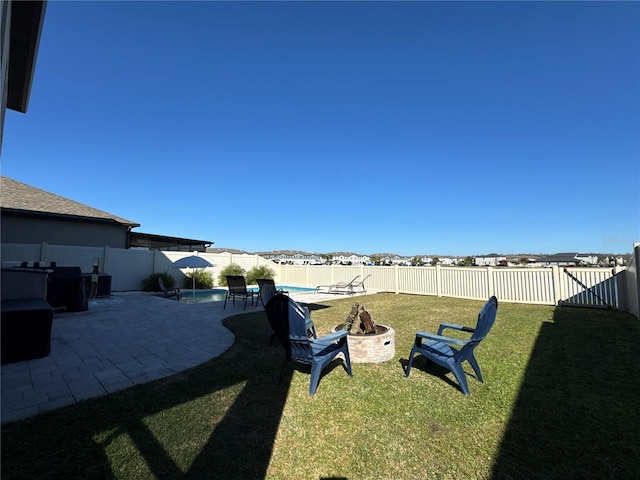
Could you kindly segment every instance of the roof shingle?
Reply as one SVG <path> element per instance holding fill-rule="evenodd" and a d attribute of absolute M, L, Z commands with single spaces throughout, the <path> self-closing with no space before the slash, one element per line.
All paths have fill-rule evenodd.
<path fill-rule="evenodd" d="M 2 176 L 0 186 L 0 207 L 5 210 L 13 210 L 34 213 L 80 217 L 90 219 L 109 220 L 133 227 L 139 227 L 139 224 L 66 198 L 28 185 L 6 177 Z"/>

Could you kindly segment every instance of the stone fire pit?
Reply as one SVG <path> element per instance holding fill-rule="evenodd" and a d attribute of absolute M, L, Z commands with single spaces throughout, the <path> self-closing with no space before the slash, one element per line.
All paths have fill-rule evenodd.
<path fill-rule="evenodd" d="M 347 338 L 351 362 L 356 363 L 380 363 L 392 359 L 395 355 L 395 332 L 393 328 L 388 326 L 375 324 L 375 323 L 366 308 L 355 304 L 346 322 L 336 325 L 332 331 L 344 329 L 349 331 Z"/>
<path fill-rule="evenodd" d="M 395 355 L 395 332 L 392 327 L 377 325 L 375 334 L 348 334 L 347 339 L 350 357 L 352 363 L 379 363 L 393 359 Z M 332 331 L 342 329 L 342 324 L 338 324 Z"/>

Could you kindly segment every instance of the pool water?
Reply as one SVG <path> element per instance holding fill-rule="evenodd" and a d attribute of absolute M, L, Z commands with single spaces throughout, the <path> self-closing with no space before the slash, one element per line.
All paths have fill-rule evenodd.
<path fill-rule="evenodd" d="M 190 304 L 199 303 L 224 301 L 227 290 L 225 289 L 213 289 L 209 290 L 196 290 L 195 294 L 191 291 L 184 291 L 180 300 L 180 303 Z M 312 292 L 316 289 L 305 287 L 283 286 L 277 285 L 277 288 L 289 292 Z M 254 291 L 254 299 L 259 289 L 258 287 L 257 287 L 250 287 L 248 291 Z"/>

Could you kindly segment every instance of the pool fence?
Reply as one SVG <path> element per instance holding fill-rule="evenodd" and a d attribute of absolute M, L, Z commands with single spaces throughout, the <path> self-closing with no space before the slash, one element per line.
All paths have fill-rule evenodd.
<path fill-rule="evenodd" d="M 367 290 L 375 291 L 484 300 L 493 295 L 504 302 L 549 305 L 564 305 L 620 309 L 639 316 L 639 290 L 637 274 L 640 263 L 640 243 L 635 243 L 631 262 L 625 267 L 606 268 L 518 267 L 451 267 L 447 266 L 281 265 L 254 254 L 197 253 L 217 266 L 205 269 L 213 276 L 215 286 L 219 284 L 218 277 L 223 269 L 233 263 L 248 271 L 255 267 L 266 266 L 274 270 L 276 283 L 286 285 L 312 287 L 350 281 L 354 278 L 366 279 L 364 285 Z M 171 269 L 170 265 L 175 261 L 194 252 L 186 252 L 43 244 L 1 244 L 2 266 L 19 265 L 22 261 L 35 262 L 46 265 L 53 261 L 59 266 L 79 266 L 83 272 L 91 272 L 93 265 L 98 263 L 100 271 L 112 275 L 111 291 L 140 291 L 142 281 L 153 273 L 168 272 L 181 284 L 186 270 Z"/>

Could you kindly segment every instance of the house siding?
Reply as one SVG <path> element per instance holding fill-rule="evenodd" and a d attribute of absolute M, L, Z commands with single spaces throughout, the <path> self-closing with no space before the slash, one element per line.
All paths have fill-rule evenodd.
<path fill-rule="evenodd" d="M 73 220 L 57 217 L 39 217 L 32 215 L 9 214 L 3 211 L 1 237 L 3 243 L 21 243 L 25 244 L 44 243 L 64 245 L 90 246 L 95 247 L 128 248 L 128 227 L 114 223 Z"/>

